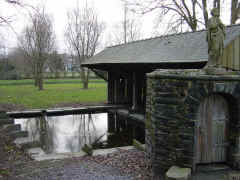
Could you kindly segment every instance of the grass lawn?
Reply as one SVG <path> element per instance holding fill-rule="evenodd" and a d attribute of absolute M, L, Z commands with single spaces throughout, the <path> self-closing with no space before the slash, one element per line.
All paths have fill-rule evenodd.
<path fill-rule="evenodd" d="M 78 103 L 80 104 L 89 103 L 106 102 L 107 90 L 107 84 L 103 82 L 101 83 L 97 82 L 93 83 L 93 82 L 89 83 L 89 90 L 82 90 L 82 83 L 66 83 L 68 84 L 60 83 L 44 84 L 44 91 L 38 91 L 38 89 L 32 85 L 13 85 L 10 80 L 9 82 L 12 85 L 0 85 L 0 103 L 4 104 L 5 103 L 9 103 L 13 104 L 22 105 L 27 108 L 31 109 L 40 108 L 45 108 L 52 107 L 57 104 L 66 103 Z"/>

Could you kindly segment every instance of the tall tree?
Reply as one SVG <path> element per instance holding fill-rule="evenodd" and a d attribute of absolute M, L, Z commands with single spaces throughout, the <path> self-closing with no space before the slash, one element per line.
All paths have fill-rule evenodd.
<path fill-rule="evenodd" d="M 6 27 L 7 26 L 11 28 L 11 30 L 15 32 L 14 30 L 14 26 L 13 26 L 10 24 L 14 21 L 16 21 L 16 19 L 15 17 L 19 15 L 22 11 L 22 10 L 28 12 L 28 14 L 31 10 L 36 9 L 33 6 L 27 3 L 26 4 L 26 0 L 1 0 L 0 3 L 0 26 Z M 18 8 L 18 9 L 14 14 L 13 12 L 9 14 L 9 13 L 6 14 L 6 11 L 9 8 Z"/>
<path fill-rule="evenodd" d="M 130 11 L 129 10 L 127 5 L 125 2 L 124 7 L 124 19 L 122 23 L 123 28 L 123 35 L 124 43 L 126 43 L 138 40 L 140 39 L 142 35 L 141 32 L 141 23 L 138 18 L 134 16 L 135 14 Z"/>
<path fill-rule="evenodd" d="M 96 13 L 94 9 L 86 5 L 84 8 L 79 8 L 81 7 L 77 6 L 73 9 L 67 13 L 68 18 L 68 22 L 66 26 L 65 35 L 66 40 L 68 44 L 69 50 L 71 52 L 73 52 L 73 54 L 77 59 L 80 65 L 94 55 L 97 47 L 98 48 L 100 35 L 102 34 L 104 27 L 103 23 L 99 21 Z M 86 89 L 88 88 L 88 83 L 90 70 L 86 68 L 81 68 L 81 79 L 83 83 L 83 88 Z"/>
<path fill-rule="evenodd" d="M 51 72 L 55 74 L 55 78 L 59 78 L 60 76 L 60 72 L 64 71 L 64 63 L 63 59 L 57 51 L 56 50 L 51 54 L 50 55 L 47 61 L 47 67 L 50 71 Z"/>
<path fill-rule="evenodd" d="M 53 29 L 52 21 L 50 17 L 45 11 L 44 7 L 39 7 L 31 14 L 30 19 L 30 25 L 26 26 L 24 30 L 23 31 L 22 35 L 19 39 L 19 46 L 22 50 L 29 61 L 31 61 L 33 71 L 35 79 L 35 85 L 38 86 L 39 90 L 43 90 L 43 75 L 44 65 L 49 56 L 55 48 L 55 35 Z"/>
<path fill-rule="evenodd" d="M 191 31 L 195 31 L 199 29 L 203 25 L 207 28 L 208 17 L 210 8 L 215 7 L 219 9 L 225 9 L 220 7 L 223 0 L 122 0 L 127 3 L 130 8 L 135 11 L 143 14 L 148 13 L 156 10 L 160 21 L 167 21 L 169 26 L 169 30 L 175 29 L 175 31 L 179 32 L 183 26 L 187 27 L 186 30 L 190 29 Z M 226 3 L 232 3 L 231 16 L 231 24 L 234 24 L 239 17 L 238 16 L 240 9 L 238 0 L 232 0 Z"/>
<path fill-rule="evenodd" d="M 197 18 L 197 12 L 200 7 L 198 0 L 193 0 L 189 1 L 183 0 L 139 0 L 141 1 L 133 0 L 135 1 L 126 0 L 126 3 L 134 10 L 142 13 L 143 14 L 157 10 L 158 10 L 159 19 L 164 20 L 165 16 L 166 17 L 170 20 L 169 23 L 171 27 L 177 29 L 175 28 L 181 27 L 182 23 L 186 23 L 188 26 L 192 31 L 196 31 L 198 22 L 204 23 L 202 21 L 202 19 Z"/>
<path fill-rule="evenodd" d="M 142 28 L 140 18 L 136 16 L 136 14 L 129 10 L 128 6 L 125 3 L 123 7 L 124 9 L 123 20 L 120 22 L 116 23 L 113 27 L 113 29 L 109 35 L 109 38 L 111 42 L 109 45 L 107 41 L 107 45 L 110 46 L 118 44 L 126 43 L 138 40 L 141 38 L 142 38 Z"/>
<path fill-rule="evenodd" d="M 18 73 L 25 76 L 26 77 L 31 78 L 32 72 L 32 70 L 30 62 L 24 55 L 23 51 L 22 50 L 18 48 L 15 48 L 11 51 L 10 51 L 8 55 L 9 61 L 15 68 Z"/>
<path fill-rule="evenodd" d="M 8 16 L 0 15 L 0 25 L 7 25 L 5 24 L 10 25 L 10 23 L 12 20 L 12 18 Z M 22 6 L 22 2 L 21 2 L 18 0 L 4 0 L 4 2 L 9 4 L 14 5 Z"/>
<path fill-rule="evenodd" d="M 237 0 L 232 0 L 231 5 L 231 24 L 235 24 L 236 22 L 240 17 L 240 2 Z"/>

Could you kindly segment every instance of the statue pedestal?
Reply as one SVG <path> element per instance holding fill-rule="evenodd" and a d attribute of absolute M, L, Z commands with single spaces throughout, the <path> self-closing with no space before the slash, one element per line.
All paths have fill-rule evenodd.
<path fill-rule="evenodd" d="M 209 67 L 205 68 L 204 69 L 205 73 L 211 75 L 223 75 L 227 74 L 228 71 L 224 68 Z"/>
<path fill-rule="evenodd" d="M 203 69 L 203 72 L 208 75 L 238 75 L 238 73 L 230 70 L 226 70 L 226 68 L 218 67 L 207 67 Z"/>

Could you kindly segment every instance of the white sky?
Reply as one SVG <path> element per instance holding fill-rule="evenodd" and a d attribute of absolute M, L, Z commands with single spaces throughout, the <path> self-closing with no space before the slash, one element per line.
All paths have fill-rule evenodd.
<path fill-rule="evenodd" d="M 67 11 L 71 9 L 76 5 L 76 1 L 80 4 L 80 6 L 85 4 L 85 0 L 25 0 L 23 1 L 27 3 L 34 6 L 40 3 L 40 2 L 44 2 L 47 12 L 53 17 L 54 23 L 54 28 L 56 33 L 58 45 L 61 51 L 65 51 L 67 49 L 64 45 L 64 30 L 66 25 L 67 19 Z M 118 23 L 123 20 L 123 3 L 119 0 L 87 0 L 88 4 L 93 4 L 99 16 L 99 19 L 105 23 L 106 27 L 102 41 L 102 46 L 108 43 L 106 43 L 108 35 L 112 28 Z M 14 20 L 12 23 L 12 26 L 17 34 L 21 34 L 22 28 L 28 23 L 27 14 L 28 12 L 25 8 L 24 10 L 18 7 L 13 7 L 7 4 L 2 1 L 0 1 L 1 14 L 5 16 L 12 16 Z M 17 41 L 17 37 L 15 33 L 13 33 L 11 29 L 7 28 L 1 28 L 0 33 L 4 34 L 5 45 L 11 49 L 15 46 Z M 144 16 L 141 21 L 143 22 L 144 38 L 149 37 L 151 34 L 153 23 L 151 16 Z"/>
<path fill-rule="evenodd" d="M 61 51 L 65 51 L 67 49 L 64 45 L 64 38 L 63 34 L 67 20 L 67 16 L 66 15 L 67 11 L 74 7 L 76 5 L 76 1 L 81 5 L 85 5 L 85 0 L 26 0 L 22 0 L 28 4 L 35 6 L 41 2 L 44 2 L 47 12 L 51 14 L 54 20 L 54 28 L 56 33 L 58 45 Z M 99 17 L 106 25 L 106 27 L 102 41 L 102 46 L 104 46 L 109 37 L 108 35 L 112 28 L 118 23 L 123 20 L 123 3 L 119 0 L 87 0 L 88 4 L 93 4 L 98 13 Z M 27 18 L 27 13 L 26 9 L 22 11 L 22 8 L 16 7 L 15 8 L 9 5 L 3 1 L 0 1 L 0 15 L 9 16 L 13 16 L 14 21 L 13 21 L 12 25 L 16 33 L 20 34 L 23 28 L 27 23 L 28 19 Z M 144 38 L 150 37 L 152 35 L 154 23 L 154 17 L 153 13 L 144 16 L 141 18 L 143 34 L 144 34 Z M 0 33 L 4 31 L 4 33 L 5 45 L 10 48 L 14 47 L 17 41 L 17 37 L 11 29 L 1 28 L 0 26 Z M 225 24 L 230 20 L 224 17 L 229 17 L 229 15 L 221 17 Z M 0 36 L 0 41 L 2 41 L 1 38 Z M 226 0 L 226 2 L 230 0 Z"/>

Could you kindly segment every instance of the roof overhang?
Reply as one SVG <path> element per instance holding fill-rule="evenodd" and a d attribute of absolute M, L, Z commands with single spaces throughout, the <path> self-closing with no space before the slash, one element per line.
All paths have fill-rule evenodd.
<path fill-rule="evenodd" d="M 92 69 L 97 69 L 107 71 L 121 71 L 123 70 L 127 72 L 128 71 L 132 72 L 133 71 L 139 71 L 150 72 L 155 70 L 156 69 L 200 69 L 204 67 L 207 62 L 207 60 L 202 60 L 198 61 L 180 62 L 179 62 L 153 63 L 106 63 L 84 64 L 81 66 L 86 67 Z"/>

